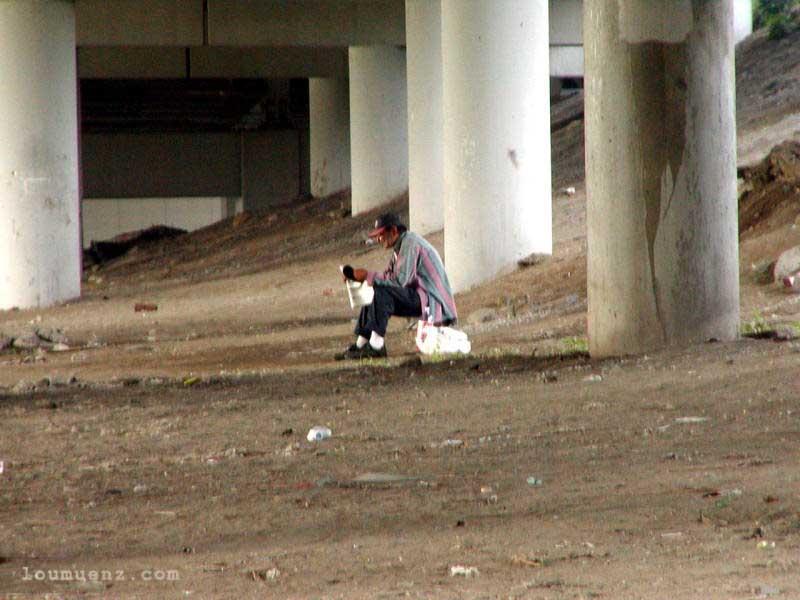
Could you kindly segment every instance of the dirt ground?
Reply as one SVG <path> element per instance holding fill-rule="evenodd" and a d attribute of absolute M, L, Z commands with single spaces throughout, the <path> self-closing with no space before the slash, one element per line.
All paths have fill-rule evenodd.
<path fill-rule="evenodd" d="M 120 259 L 86 272 L 82 299 L 49 309 L 0 312 L 0 331 L 13 337 L 32 331 L 62 330 L 67 346 L 0 352 L 0 597 L 207 598 L 798 598 L 800 557 L 800 342 L 746 339 L 621 359 L 593 360 L 585 354 L 586 242 L 581 102 L 554 108 L 554 256 L 456 298 L 475 351 L 468 358 L 419 361 L 405 321 L 393 322 L 387 341 L 391 359 L 367 364 L 335 363 L 331 355 L 349 343 L 353 317 L 336 269 L 339 263 L 383 267 L 386 252 L 361 243 L 374 215 L 350 218 L 347 194 L 229 220 L 184 237 L 137 249 Z M 775 145 L 798 135 L 784 124 L 798 103 L 792 85 L 771 85 L 786 78 L 758 65 L 778 47 L 758 35 L 739 51 L 741 206 L 748 219 L 740 240 L 743 328 L 792 326 L 800 320 L 800 297 L 760 282 L 764 264 L 800 241 L 798 181 L 751 175 Z M 331 439 L 309 443 L 304 435 L 314 424 L 331 427 Z M 158 310 L 136 312 L 142 302 Z M 429 237 L 441 249 L 442 233 Z M 405 198 L 392 205 L 403 212 Z"/>

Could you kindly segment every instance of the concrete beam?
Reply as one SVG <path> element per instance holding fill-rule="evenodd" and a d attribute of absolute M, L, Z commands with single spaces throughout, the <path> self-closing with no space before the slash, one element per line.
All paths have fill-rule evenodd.
<path fill-rule="evenodd" d="M 203 47 L 190 49 L 190 77 L 209 78 L 308 78 L 315 77 L 346 78 L 348 74 L 348 52 L 346 48 L 293 47 L 242 48 Z"/>
<path fill-rule="evenodd" d="M 196 47 L 192 48 L 164 47 L 78 47 L 78 77 L 85 79 L 139 79 L 162 78 L 295 78 L 327 77 L 346 78 L 348 71 L 348 54 L 346 48 L 313 48 L 309 47 L 249 48 Z"/>
<path fill-rule="evenodd" d="M 268 3 L 261 0 L 208 0 L 208 43 L 212 45 L 233 46 L 314 46 L 405 45 L 404 0 L 274 0 Z"/>
<path fill-rule="evenodd" d="M 203 44 L 203 0 L 75 0 L 76 18 L 76 37 L 78 46 L 198 46 Z"/>
<path fill-rule="evenodd" d="M 176 47 L 79 47 L 78 52 L 78 77 L 84 79 L 139 79 L 162 78 L 184 78 L 187 72 L 185 49 Z"/>

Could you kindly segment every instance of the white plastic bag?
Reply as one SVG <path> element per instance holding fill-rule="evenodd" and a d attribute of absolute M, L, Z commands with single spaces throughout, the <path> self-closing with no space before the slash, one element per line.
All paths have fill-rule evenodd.
<path fill-rule="evenodd" d="M 465 332 L 446 326 L 436 327 L 432 322 L 420 320 L 417 326 L 416 345 L 420 352 L 427 355 L 440 354 L 452 354 L 456 353 L 469 354 L 471 350 L 471 345 Z"/>

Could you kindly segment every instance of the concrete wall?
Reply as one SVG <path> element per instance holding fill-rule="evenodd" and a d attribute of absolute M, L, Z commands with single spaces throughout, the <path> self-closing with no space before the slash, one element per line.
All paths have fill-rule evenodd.
<path fill-rule="evenodd" d="M 244 197 L 247 210 L 258 210 L 290 201 L 309 191 L 308 150 L 308 131 L 269 131 L 189 134 L 177 133 L 162 134 L 152 133 L 86 134 L 82 136 L 83 196 L 87 198 Z"/>
<path fill-rule="evenodd" d="M 240 209 L 259 210 L 290 202 L 309 191 L 308 131 L 285 130 L 236 133 L 176 134 L 107 134 L 86 134 L 82 136 L 82 154 L 84 197 L 83 203 L 83 245 L 94 239 L 106 239 L 123 232 L 144 228 L 156 224 L 165 224 L 192 230 L 233 214 L 229 198 L 238 199 Z"/>
<path fill-rule="evenodd" d="M 248 132 L 242 133 L 242 192 L 244 209 L 254 211 L 262 210 L 275 206 L 289 203 L 308 191 L 308 169 L 307 132 L 289 131 Z"/>
<path fill-rule="evenodd" d="M 155 225 L 165 225 L 181 228 L 190 231 L 201 228 L 232 215 L 236 212 L 237 198 L 211 197 L 199 198 L 127 198 L 85 199 L 82 203 L 82 237 L 83 247 L 87 248 L 92 241 L 107 240 L 121 233 L 143 229 Z"/>
<path fill-rule="evenodd" d="M 112 198 L 234 196 L 241 196 L 240 167 L 241 160 L 240 137 L 237 133 L 212 133 L 200 134 L 122 133 L 84 134 L 82 140 L 83 194 L 85 198 Z"/>

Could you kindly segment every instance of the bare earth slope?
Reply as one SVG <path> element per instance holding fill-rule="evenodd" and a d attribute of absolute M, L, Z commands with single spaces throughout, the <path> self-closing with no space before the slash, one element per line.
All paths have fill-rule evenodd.
<path fill-rule="evenodd" d="M 361 243 L 374 214 L 350 218 L 347 195 L 304 202 L 268 213 L 241 216 L 154 246 L 143 247 L 86 274 L 83 298 L 51 309 L 0 312 L 0 331 L 14 338 L 62 329 L 68 348 L 10 349 L 0 354 L 0 597 L 227 598 L 728 598 L 799 597 L 800 460 L 800 344 L 750 340 L 599 362 L 581 352 L 586 329 L 586 249 L 582 103 L 578 94 L 553 108 L 554 256 L 457 297 L 461 318 L 476 350 L 468 359 L 418 362 L 404 321 L 394 322 L 387 341 L 392 359 L 364 365 L 334 363 L 330 356 L 349 342 L 352 316 L 336 268 L 343 261 L 378 268 L 386 262 L 385 252 Z M 797 297 L 758 282 L 759 265 L 800 241 L 794 222 L 800 209 L 797 184 L 785 154 L 766 155 L 779 143 L 796 137 L 791 123 L 800 100 L 794 76 L 800 57 L 798 38 L 771 43 L 759 32 L 737 51 L 742 192 L 741 270 L 743 319 L 754 324 L 800 321 Z M 329 425 L 334 437 L 316 444 L 305 440 L 312 425 Z M 155 305 L 157 310 L 135 311 L 136 304 Z M 406 199 L 398 198 L 392 208 L 404 211 Z M 441 248 L 441 233 L 430 238 Z"/>

